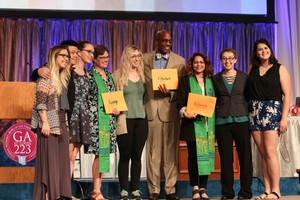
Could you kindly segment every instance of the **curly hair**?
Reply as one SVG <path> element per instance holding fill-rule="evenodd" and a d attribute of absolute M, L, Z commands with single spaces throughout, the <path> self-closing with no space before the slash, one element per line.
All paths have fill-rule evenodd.
<path fill-rule="evenodd" d="M 186 75 L 195 75 L 194 72 L 193 67 L 193 63 L 196 57 L 199 56 L 203 58 L 205 64 L 204 77 L 211 77 L 213 74 L 213 67 L 211 66 L 211 62 L 209 58 L 209 57 L 204 54 L 199 52 L 195 52 L 189 59 L 187 64 Z"/>

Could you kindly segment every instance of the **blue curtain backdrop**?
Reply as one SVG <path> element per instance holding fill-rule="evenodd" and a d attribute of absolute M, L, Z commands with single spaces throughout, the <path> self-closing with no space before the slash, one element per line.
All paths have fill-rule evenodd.
<path fill-rule="evenodd" d="M 72 39 L 77 41 L 86 40 L 96 45 L 101 44 L 106 46 L 110 49 L 111 59 L 109 69 L 113 71 L 118 68 L 118 64 L 124 47 L 129 44 L 134 44 L 141 48 L 143 52 L 151 51 L 155 49 L 154 42 L 154 35 L 158 30 L 165 29 L 171 32 L 174 40 L 173 46 L 172 50 L 187 59 L 195 52 L 199 51 L 210 56 L 215 73 L 219 72 L 222 68 L 219 58 L 219 54 L 223 48 L 232 47 L 237 51 L 238 57 L 236 68 L 245 72 L 250 63 L 252 52 L 253 44 L 256 39 L 263 37 L 269 40 L 274 48 L 274 24 L 256 23 L 247 24 L 243 23 L 213 22 L 180 22 L 174 21 L 170 22 L 137 20 L 133 21 L 115 20 L 96 20 L 42 19 L 24 18 L 20 19 L 12 18 L 0 18 L 0 69 L 4 76 L 6 81 L 30 81 L 30 76 L 32 71 L 47 61 L 47 53 L 50 47 L 58 44 L 62 41 L 68 39 Z M 0 80 L 4 79 L 0 75 Z"/>

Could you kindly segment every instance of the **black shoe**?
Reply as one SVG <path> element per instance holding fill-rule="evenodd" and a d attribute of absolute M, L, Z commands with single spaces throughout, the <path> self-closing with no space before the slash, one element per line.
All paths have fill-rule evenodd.
<path fill-rule="evenodd" d="M 159 194 L 157 193 L 152 193 L 149 198 L 149 200 L 158 200 L 158 198 Z"/>
<path fill-rule="evenodd" d="M 228 199 L 224 194 L 221 198 L 221 200 L 225 200 Z"/>
<path fill-rule="evenodd" d="M 180 200 L 178 196 L 177 197 L 175 193 L 170 193 L 172 194 L 167 194 L 166 197 L 167 200 Z"/>
<path fill-rule="evenodd" d="M 195 194 L 199 194 L 200 196 L 199 189 L 195 189 L 194 191 L 193 189 L 192 196 L 194 196 Z M 201 198 L 199 197 L 195 198 L 192 198 L 192 200 L 201 200 Z"/>
<path fill-rule="evenodd" d="M 199 192 L 201 200 L 210 200 L 210 198 L 208 197 L 204 197 L 201 195 L 206 194 L 207 196 L 206 191 L 205 189 L 201 189 L 203 190 L 199 190 Z"/>
<path fill-rule="evenodd" d="M 244 200 L 248 199 L 252 199 L 252 193 L 250 192 L 245 192 L 238 194 L 238 195 L 237 199 Z M 265 195 L 266 197 L 266 194 Z"/>

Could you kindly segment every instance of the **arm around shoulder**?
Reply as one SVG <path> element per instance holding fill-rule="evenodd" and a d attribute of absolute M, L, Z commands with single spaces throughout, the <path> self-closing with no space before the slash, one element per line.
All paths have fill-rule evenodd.
<path fill-rule="evenodd" d="M 32 72 L 31 76 L 31 80 L 34 81 L 38 81 L 36 80 L 40 77 L 46 78 L 50 78 L 51 77 L 51 73 L 49 68 L 44 66 L 41 67 L 36 69 Z"/>
<path fill-rule="evenodd" d="M 34 70 L 31 75 L 31 81 L 32 81 L 36 82 L 39 76 L 38 73 L 38 69 L 40 68 L 38 68 Z"/>

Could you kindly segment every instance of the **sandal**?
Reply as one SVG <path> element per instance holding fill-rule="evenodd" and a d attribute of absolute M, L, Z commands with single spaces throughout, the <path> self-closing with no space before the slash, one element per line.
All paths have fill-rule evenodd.
<path fill-rule="evenodd" d="M 194 196 L 195 194 L 199 194 L 200 195 L 200 192 L 199 189 L 195 189 L 194 191 L 193 189 L 192 195 Z M 200 196 L 199 197 L 194 198 L 193 196 L 192 200 L 201 200 Z"/>
<path fill-rule="evenodd" d="M 270 193 L 265 192 L 264 193 L 255 198 L 255 200 L 261 200 L 266 198 L 269 194 Z"/>
<path fill-rule="evenodd" d="M 280 197 L 277 193 L 273 191 L 274 192 L 272 192 L 265 198 L 268 199 L 280 199 Z M 277 198 L 271 198 L 267 197 L 270 195 L 273 195 Z"/>
<path fill-rule="evenodd" d="M 199 190 L 199 192 L 201 200 L 210 200 L 210 199 L 206 193 L 206 191 L 204 188 L 203 190 Z M 203 194 L 206 194 L 207 197 L 203 197 Z"/>
<path fill-rule="evenodd" d="M 91 193 L 91 200 L 106 200 L 103 196 L 101 192 L 93 191 Z"/>

